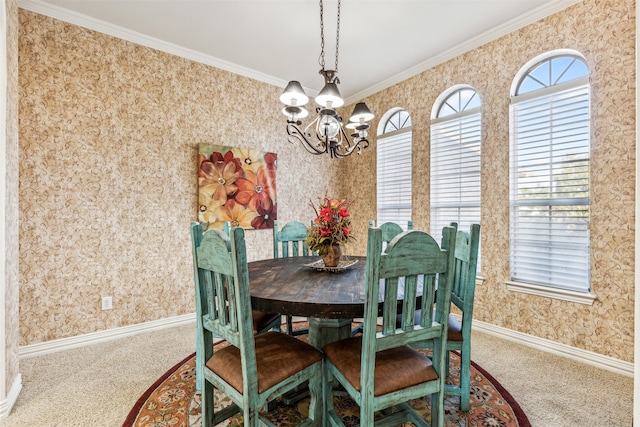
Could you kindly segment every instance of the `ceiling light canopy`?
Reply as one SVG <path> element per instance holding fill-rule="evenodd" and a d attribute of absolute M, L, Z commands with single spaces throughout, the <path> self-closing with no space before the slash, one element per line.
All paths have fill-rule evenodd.
<path fill-rule="evenodd" d="M 302 119 L 307 117 L 309 113 L 304 106 L 308 103 L 309 99 L 301 85 L 298 81 L 290 81 L 279 98 L 285 106 L 282 111 L 287 117 L 287 131 L 290 142 L 299 141 L 311 154 L 322 154 L 329 153 L 332 158 L 343 158 L 356 151 L 361 154 L 362 149 L 368 147 L 367 132 L 370 126 L 367 122 L 374 118 L 373 114 L 364 102 L 357 103 L 346 127 L 354 132 L 349 137 L 343 128 L 342 119 L 335 110 L 345 104 L 338 87 L 340 82 L 337 76 L 338 66 L 338 55 L 340 20 L 340 0 L 338 2 L 335 66 L 335 70 L 325 70 L 323 7 L 323 1 L 320 0 L 321 46 L 320 64 L 322 68 L 319 72 L 324 78 L 325 85 L 315 98 L 315 102 L 319 105 L 315 110 L 315 118 L 302 130 Z"/>

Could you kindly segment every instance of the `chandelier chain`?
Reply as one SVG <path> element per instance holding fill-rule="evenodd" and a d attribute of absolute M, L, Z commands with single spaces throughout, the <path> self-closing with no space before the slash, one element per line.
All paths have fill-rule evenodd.
<path fill-rule="evenodd" d="M 321 44 L 321 51 L 319 60 L 319 64 L 320 64 L 322 69 L 324 70 L 325 65 L 324 44 L 324 32 L 323 11 L 323 2 L 324 1 L 320 0 L 320 22 Z"/>
<path fill-rule="evenodd" d="M 335 65 L 335 71 L 337 74 L 338 70 L 338 61 L 339 43 L 340 23 L 340 10 L 341 2 L 342 1 L 338 0 L 337 22 L 336 39 L 336 44 Z"/>
<path fill-rule="evenodd" d="M 323 71 L 325 67 L 325 53 L 324 49 L 325 45 L 324 38 L 324 32 L 323 9 L 323 0 L 320 0 L 320 22 L 321 44 L 321 51 L 319 59 L 319 63 Z M 338 0 L 337 22 L 336 37 L 336 43 L 335 66 L 335 72 L 338 72 L 339 43 L 340 24 L 340 20 L 341 0 Z"/>

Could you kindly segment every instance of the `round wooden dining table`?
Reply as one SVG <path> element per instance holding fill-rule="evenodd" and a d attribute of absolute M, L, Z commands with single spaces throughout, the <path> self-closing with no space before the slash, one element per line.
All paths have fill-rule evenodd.
<path fill-rule="evenodd" d="M 309 322 L 309 342 L 319 349 L 325 344 L 350 336 L 352 319 L 362 317 L 364 310 L 366 257 L 356 256 L 349 256 L 342 261 L 353 264 L 339 272 L 321 271 L 308 265 L 318 261 L 319 257 L 300 257 L 278 258 L 250 262 L 248 265 L 252 308 L 259 311 L 270 312 L 307 317 Z"/>

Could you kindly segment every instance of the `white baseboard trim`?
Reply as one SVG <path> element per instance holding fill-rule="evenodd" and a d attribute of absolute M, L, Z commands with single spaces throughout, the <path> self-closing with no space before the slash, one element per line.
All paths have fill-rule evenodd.
<path fill-rule="evenodd" d="M 485 333 L 550 353 L 569 358 L 573 360 L 629 377 L 634 377 L 634 364 L 596 353 L 498 326 L 474 319 L 473 324 L 473 329 L 479 332 Z M 195 322 L 195 313 L 122 327 L 41 343 L 20 347 L 18 354 L 20 359 L 38 356 L 120 338 L 146 332 L 163 329 L 189 323 Z M 11 408 L 21 388 L 21 379 L 19 375 L 12 387 L 12 392 L 15 388 L 15 397 L 11 392 L 4 405 L 0 400 L 0 419 L 6 406 Z M 10 396 L 14 396 L 12 402 Z"/>
<path fill-rule="evenodd" d="M 195 324 L 195 313 L 172 317 L 128 326 L 115 328 L 86 334 L 19 347 L 18 354 L 19 359 L 41 356 L 47 354 L 71 349 L 143 333 L 163 329 L 193 322 Z M 194 326 L 194 335 L 195 333 L 195 325 Z"/>
<path fill-rule="evenodd" d="M 18 374 L 15 379 L 10 389 L 6 399 L 0 400 L 0 419 L 6 419 L 9 415 L 15 404 L 20 392 L 22 388 L 22 379 L 21 374 Z"/>
<path fill-rule="evenodd" d="M 505 328 L 480 321 L 474 319 L 472 328 L 477 331 L 489 334 L 543 351 L 568 358 L 583 363 L 629 377 L 634 377 L 634 366 L 632 362 L 627 362 L 604 355 L 570 346 L 560 343 Z"/>

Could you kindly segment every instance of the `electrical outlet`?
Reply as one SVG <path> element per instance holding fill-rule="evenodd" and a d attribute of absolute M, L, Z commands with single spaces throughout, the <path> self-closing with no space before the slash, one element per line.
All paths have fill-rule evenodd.
<path fill-rule="evenodd" d="M 102 299 L 102 310 L 110 310 L 113 308 L 112 301 L 112 297 L 110 296 L 103 296 Z"/>

